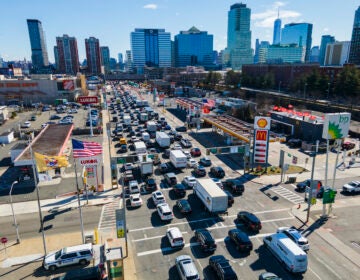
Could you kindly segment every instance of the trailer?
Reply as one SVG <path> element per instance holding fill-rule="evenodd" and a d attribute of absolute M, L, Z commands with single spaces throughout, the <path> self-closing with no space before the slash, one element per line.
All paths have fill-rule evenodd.
<path fill-rule="evenodd" d="M 211 213 L 218 214 L 227 212 L 228 202 L 228 198 L 226 193 L 220 188 L 217 185 L 212 179 L 207 178 L 203 179 L 198 179 L 193 189 L 197 197 L 201 200 L 204 205 L 206 210 Z"/>
<path fill-rule="evenodd" d="M 148 121 L 147 124 L 147 131 L 150 132 L 156 132 L 157 130 L 157 126 L 155 122 L 153 121 Z"/>
<path fill-rule="evenodd" d="M 146 154 L 147 152 L 146 144 L 142 141 L 138 141 L 134 143 L 134 146 L 136 154 Z"/>
<path fill-rule="evenodd" d="M 144 176 L 148 176 L 153 174 L 153 162 L 151 161 L 144 161 L 146 162 L 142 162 L 139 164 L 141 175 Z"/>
<path fill-rule="evenodd" d="M 158 145 L 162 148 L 166 148 L 170 147 L 171 142 L 170 140 L 170 136 L 164 132 L 156 132 L 156 141 Z"/>
<path fill-rule="evenodd" d="M 180 150 L 174 150 L 170 151 L 170 161 L 174 167 L 178 169 L 185 168 L 186 168 L 187 164 L 187 156 Z"/>

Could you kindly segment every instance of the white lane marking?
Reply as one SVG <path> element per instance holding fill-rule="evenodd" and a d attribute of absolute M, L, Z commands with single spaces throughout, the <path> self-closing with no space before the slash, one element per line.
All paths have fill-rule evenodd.
<path fill-rule="evenodd" d="M 316 273 L 315 272 L 309 265 L 308 268 L 317 278 L 321 280 L 321 277 Z"/>
<path fill-rule="evenodd" d="M 102 209 L 99 221 L 98 226 L 98 230 L 100 228 L 103 216 L 105 207 L 105 204 L 102 208 Z"/>
<path fill-rule="evenodd" d="M 147 237 L 139 239 L 133 240 L 133 242 L 139 242 L 149 240 L 161 238 L 165 237 L 167 235 L 157 235 L 159 236 Z M 183 234 L 188 234 L 188 232 L 184 231 L 186 232 L 180 232 Z"/>
<path fill-rule="evenodd" d="M 324 262 L 318 258 L 316 256 L 316 260 L 320 262 L 322 264 L 331 272 L 338 278 L 336 279 L 343 279 L 340 275 L 335 272 L 331 267 Z"/>

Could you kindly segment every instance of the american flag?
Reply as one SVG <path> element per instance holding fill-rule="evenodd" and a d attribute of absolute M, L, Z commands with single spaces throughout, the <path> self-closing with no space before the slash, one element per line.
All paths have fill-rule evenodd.
<path fill-rule="evenodd" d="M 89 157 L 97 155 L 102 154 L 102 145 L 96 142 L 79 141 L 79 140 L 72 139 L 73 152 L 73 156 L 74 158 L 78 158 Z"/>

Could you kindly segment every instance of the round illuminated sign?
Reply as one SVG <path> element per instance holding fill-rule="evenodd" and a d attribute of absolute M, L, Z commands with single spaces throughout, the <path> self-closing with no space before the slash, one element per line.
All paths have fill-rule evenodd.
<path fill-rule="evenodd" d="M 259 128 L 264 128 L 268 125 L 268 121 L 264 118 L 260 118 L 259 120 L 258 118 L 257 124 Z"/>

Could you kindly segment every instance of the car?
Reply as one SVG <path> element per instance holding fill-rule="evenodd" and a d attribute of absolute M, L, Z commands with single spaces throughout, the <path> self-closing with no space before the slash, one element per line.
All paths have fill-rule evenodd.
<path fill-rule="evenodd" d="M 185 148 L 191 148 L 192 146 L 192 144 L 190 140 L 185 138 L 183 138 L 182 140 L 181 138 L 180 144 Z"/>
<path fill-rule="evenodd" d="M 180 145 L 176 143 L 175 143 L 172 148 L 174 150 L 182 150 L 182 149 L 181 145 Z"/>
<path fill-rule="evenodd" d="M 140 207 L 142 204 L 143 203 L 141 197 L 140 198 L 140 193 L 134 193 L 136 194 L 131 194 L 130 197 L 130 203 L 131 207 Z"/>
<path fill-rule="evenodd" d="M 25 122 L 21 124 L 21 128 L 30 128 L 31 127 L 31 123 L 29 121 L 25 121 Z"/>
<path fill-rule="evenodd" d="M 296 188 L 297 191 L 300 192 L 304 192 L 306 189 L 306 187 L 310 187 L 311 183 L 311 179 L 306 179 L 308 180 L 305 180 L 301 182 L 297 183 Z M 320 188 L 322 186 L 322 182 L 319 180 L 312 180 L 317 182 L 317 188 Z"/>
<path fill-rule="evenodd" d="M 308 239 L 302 235 L 300 231 L 293 227 L 280 227 L 277 229 L 277 233 L 283 233 L 301 248 L 302 250 L 306 252 L 310 249 Z"/>
<path fill-rule="evenodd" d="M 184 154 L 187 158 L 188 159 L 192 158 L 190 152 L 188 151 L 183 151 Z"/>
<path fill-rule="evenodd" d="M 174 140 L 179 141 L 181 141 L 182 137 L 182 135 L 181 134 L 178 134 L 174 135 Z"/>
<path fill-rule="evenodd" d="M 192 213 L 192 211 L 191 207 L 189 203 L 186 199 L 179 199 L 181 200 L 177 200 L 176 205 L 179 210 L 183 215 L 187 215 Z"/>
<path fill-rule="evenodd" d="M 213 252 L 216 250 L 217 246 L 215 241 L 210 232 L 206 229 L 196 229 L 194 233 L 195 234 L 195 238 L 200 245 L 203 252 Z"/>
<path fill-rule="evenodd" d="M 126 144 L 122 144 L 120 147 L 119 151 L 122 153 L 128 152 L 127 151 L 128 149 Z"/>
<path fill-rule="evenodd" d="M 300 148 L 302 144 L 302 140 L 300 139 L 296 139 L 292 138 L 294 139 L 290 139 L 287 141 L 287 145 L 290 147 L 288 148 Z"/>
<path fill-rule="evenodd" d="M 238 229 L 232 229 L 228 231 L 228 236 L 231 241 L 235 243 L 236 247 L 237 250 L 243 252 L 249 252 L 253 249 L 253 245 L 247 234 L 242 231 Z"/>
<path fill-rule="evenodd" d="M 348 183 L 344 185 L 343 184 L 342 190 L 343 192 L 348 193 L 356 193 L 360 192 L 360 181 L 352 181 Z"/>
<path fill-rule="evenodd" d="M 61 119 L 61 117 L 57 115 L 51 115 L 49 119 L 52 120 L 56 120 Z"/>
<path fill-rule="evenodd" d="M 175 258 L 175 265 L 176 267 L 181 280 L 185 280 L 189 279 L 194 280 L 200 280 L 200 277 L 197 269 L 194 262 L 193 261 L 189 255 L 181 255 Z"/>
<path fill-rule="evenodd" d="M 167 185 L 171 186 L 175 186 L 177 183 L 177 178 L 175 174 L 176 173 L 170 172 L 169 172 L 164 175 L 164 179 Z"/>
<path fill-rule="evenodd" d="M 186 189 L 185 185 L 181 184 L 183 183 L 179 183 L 175 185 L 173 185 L 173 190 L 175 194 L 179 197 L 183 197 L 186 196 Z"/>
<path fill-rule="evenodd" d="M 224 187 L 222 181 L 218 178 L 211 178 L 216 184 L 219 188 L 224 189 Z"/>
<path fill-rule="evenodd" d="M 48 123 L 43 123 L 41 126 L 42 129 L 48 126 Z"/>
<path fill-rule="evenodd" d="M 45 105 L 42 109 L 42 112 L 50 111 L 50 107 L 46 106 Z"/>
<path fill-rule="evenodd" d="M 125 163 L 122 168 L 126 171 L 127 170 L 133 170 L 134 169 L 134 165 L 131 163 Z"/>
<path fill-rule="evenodd" d="M 74 114 L 78 113 L 77 109 L 73 108 L 73 109 L 68 110 L 69 115 L 70 114 Z"/>
<path fill-rule="evenodd" d="M 197 182 L 196 178 L 192 176 L 185 176 L 183 180 L 183 184 L 188 187 L 191 188 L 195 187 L 195 186 Z"/>
<path fill-rule="evenodd" d="M 168 173 L 166 172 L 170 171 L 171 168 L 169 163 L 162 163 L 159 165 L 159 169 L 161 173 Z"/>
<path fill-rule="evenodd" d="M 232 192 L 234 194 L 241 194 L 243 193 L 245 188 L 243 184 L 238 180 L 236 179 L 231 178 L 223 181 L 222 182 L 225 188 L 229 188 Z"/>
<path fill-rule="evenodd" d="M 186 132 L 187 130 L 188 129 L 184 126 L 179 126 L 174 129 L 178 132 Z"/>
<path fill-rule="evenodd" d="M 237 215 L 237 222 L 242 222 L 246 228 L 252 231 L 257 232 L 258 232 L 261 230 L 262 226 L 260 219 L 255 215 L 249 212 L 245 211 L 239 211 Z"/>
<path fill-rule="evenodd" d="M 172 211 L 167 203 L 159 203 L 161 204 L 157 204 L 156 208 L 159 216 L 162 221 L 171 221 L 173 219 L 173 215 Z"/>
<path fill-rule="evenodd" d="M 30 121 L 36 121 L 37 119 L 38 118 L 34 115 L 35 116 L 31 116 Z"/>
<path fill-rule="evenodd" d="M 156 180 L 153 178 L 149 178 L 146 180 L 145 189 L 147 191 L 153 191 L 157 189 L 157 187 Z"/>
<path fill-rule="evenodd" d="M 195 159 L 191 158 L 189 159 L 187 159 L 187 165 L 189 168 L 193 168 L 199 165 L 198 164 L 198 163 Z"/>
<path fill-rule="evenodd" d="M 169 158 L 170 156 L 170 151 L 171 153 L 170 149 L 166 149 L 163 154 L 164 159 L 165 158 Z"/>
<path fill-rule="evenodd" d="M 181 231 L 177 227 L 173 227 L 168 229 L 167 228 L 166 235 L 172 248 L 177 247 L 183 247 L 185 244 Z"/>
<path fill-rule="evenodd" d="M 213 176 L 217 178 L 221 178 L 225 177 L 225 172 L 222 167 L 218 166 L 214 166 L 210 168 L 210 172 Z"/>
<path fill-rule="evenodd" d="M 171 130 L 171 126 L 167 124 L 164 126 L 164 130 Z"/>
<path fill-rule="evenodd" d="M 224 192 L 225 192 L 228 198 L 228 206 L 231 206 L 234 202 L 234 197 L 229 191 L 225 190 Z"/>
<path fill-rule="evenodd" d="M 203 165 L 199 165 L 195 167 L 193 171 L 193 174 L 197 177 L 201 177 L 206 176 L 206 171 L 205 167 L 201 166 Z"/>
<path fill-rule="evenodd" d="M 192 148 L 190 151 L 192 157 L 197 157 L 201 156 L 201 151 L 200 149 L 195 147 L 196 148 Z"/>
<path fill-rule="evenodd" d="M 165 198 L 162 192 L 160 191 L 156 191 L 152 192 L 152 199 L 155 205 L 156 205 L 160 204 L 165 203 Z"/>
<path fill-rule="evenodd" d="M 60 250 L 50 253 L 46 255 L 43 261 L 43 267 L 47 270 L 53 271 L 58 268 L 77 264 L 84 265 L 90 262 L 93 258 L 94 254 L 93 247 L 91 243 L 85 243 L 87 244 L 77 245 L 78 246 L 65 247 Z"/>
<path fill-rule="evenodd" d="M 140 189 L 137 181 L 136 180 L 132 180 L 130 181 L 129 182 L 129 188 L 130 194 L 136 194 L 140 193 Z"/>
<path fill-rule="evenodd" d="M 283 279 L 279 277 L 275 274 L 270 272 L 265 272 L 259 275 L 259 280 L 281 280 Z"/>
<path fill-rule="evenodd" d="M 355 148 L 355 143 L 346 141 L 347 142 L 344 142 L 341 146 L 341 150 L 343 151 L 347 151 L 352 149 Z"/>
<path fill-rule="evenodd" d="M 222 255 L 214 255 L 216 256 L 211 256 L 209 259 L 209 266 L 215 271 L 218 278 L 218 279 L 225 280 L 238 280 L 238 278 L 235 272 L 232 268 L 228 260 Z"/>
<path fill-rule="evenodd" d="M 211 166 L 212 162 L 211 162 L 210 158 L 206 157 L 204 157 L 199 160 L 199 164 L 205 167 L 207 167 Z"/>

